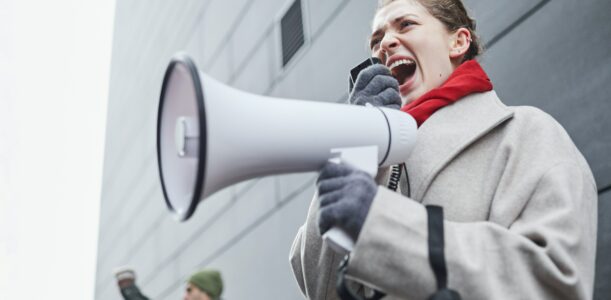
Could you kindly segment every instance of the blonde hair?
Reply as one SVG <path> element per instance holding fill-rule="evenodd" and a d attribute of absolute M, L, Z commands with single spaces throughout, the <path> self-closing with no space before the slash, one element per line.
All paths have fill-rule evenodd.
<path fill-rule="evenodd" d="M 461 28 L 465 28 L 469 30 L 471 34 L 471 44 L 464 57 L 464 61 L 470 60 L 475 58 L 483 52 L 479 38 L 476 33 L 476 21 L 470 17 L 466 10 L 464 5 L 461 0 L 411 0 L 416 1 L 426 8 L 428 12 L 444 24 L 451 33 Z M 378 0 L 378 10 L 383 7 L 391 3 L 400 0 Z"/>

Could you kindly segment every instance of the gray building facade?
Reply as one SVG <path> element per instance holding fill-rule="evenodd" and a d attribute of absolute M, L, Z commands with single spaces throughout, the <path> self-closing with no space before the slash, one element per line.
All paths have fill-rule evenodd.
<path fill-rule="evenodd" d="M 118 0 L 116 5 L 99 235 L 95 298 L 101 300 L 120 298 L 112 271 L 117 266 L 129 264 L 136 269 L 140 287 L 151 299 L 180 299 L 187 275 L 204 266 L 222 269 L 225 285 L 224 299 L 303 299 L 288 264 L 288 252 L 295 233 L 304 220 L 314 189 L 315 173 L 309 173 L 267 177 L 240 183 L 220 191 L 201 204 L 192 218 L 185 223 L 175 222 L 164 204 L 156 163 L 155 136 L 158 102 L 163 74 L 171 56 L 179 50 L 192 56 L 200 69 L 227 84 L 249 92 L 277 97 L 306 99 L 315 101 L 342 102 L 347 98 L 348 70 L 369 55 L 366 44 L 377 0 L 299 0 L 217 0 L 154 1 Z M 465 0 L 466 4 L 478 22 L 478 31 L 487 48 L 480 61 L 490 76 L 501 99 L 508 105 L 533 105 L 549 113 L 565 127 L 592 167 L 599 190 L 599 231 L 595 299 L 611 299 L 611 261 L 605 254 L 611 247 L 611 219 L 604 214 L 611 211 L 611 135 L 611 29 L 608 14 L 611 10 L 611 2 L 604 0 L 513 0 L 491 1 Z M 301 21 L 290 25 L 303 24 L 303 42 L 282 47 L 282 18 L 294 5 L 299 5 Z"/>

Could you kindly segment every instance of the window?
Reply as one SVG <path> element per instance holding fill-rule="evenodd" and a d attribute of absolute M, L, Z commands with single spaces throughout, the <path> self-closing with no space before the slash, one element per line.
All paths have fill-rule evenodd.
<path fill-rule="evenodd" d="M 282 54 L 283 62 L 283 67 L 287 64 L 295 54 L 304 44 L 304 33 L 302 13 L 301 4 L 301 0 L 296 0 L 290 7 L 282 18 L 281 21 Z"/>

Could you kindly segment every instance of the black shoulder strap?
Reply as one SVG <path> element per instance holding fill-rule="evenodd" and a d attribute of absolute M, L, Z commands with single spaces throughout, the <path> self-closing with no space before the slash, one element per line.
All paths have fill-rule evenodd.
<path fill-rule="evenodd" d="M 443 289 L 447 287 L 447 272 L 444 251 L 444 239 L 443 216 L 443 209 L 438 206 L 433 206 L 431 205 L 426 207 L 428 215 L 428 235 L 429 257 L 430 263 L 437 281 L 438 289 Z"/>
<path fill-rule="evenodd" d="M 428 232 L 429 260 L 437 282 L 438 290 L 435 294 L 431 296 L 430 300 L 461 299 L 457 292 L 447 289 L 447 277 L 448 279 L 444 250 L 444 228 L 443 207 L 430 205 L 426 206 L 428 217 Z"/>

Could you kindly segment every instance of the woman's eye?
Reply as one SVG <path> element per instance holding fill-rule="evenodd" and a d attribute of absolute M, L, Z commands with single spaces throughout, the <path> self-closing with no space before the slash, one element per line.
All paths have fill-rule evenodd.
<path fill-rule="evenodd" d="M 400 23 L 400 28 L 403 29 L 410 26 L 414 24 L 415 23 L 413 23 L 410 21 L 405 20 Z"/>
<path fill-rule="evenodd" d="M 380 39 L 375 39 L 371 40 L 370 44 L 370 48 L 373 49 L 377 47 L 381 41 Z"/>

